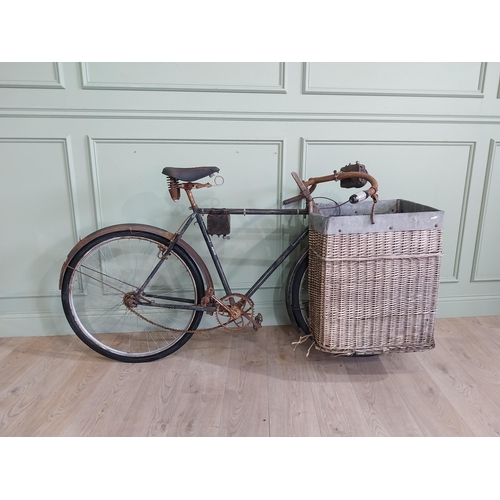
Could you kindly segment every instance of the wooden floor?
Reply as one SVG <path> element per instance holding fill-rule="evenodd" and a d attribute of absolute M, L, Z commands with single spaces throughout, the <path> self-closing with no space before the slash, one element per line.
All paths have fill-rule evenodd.
<path fill-rule="evenodd" d="M 173 355 L 153 363 L 128 364 L 111 361 L 93 352 L 74 336 L 0 338 L 0 436 L 500 436 L 500 316 L 437 320 L 436 349 L 418 353 L 393 354 L 363 358 L 336 357 L 313 349 L 306 358 L 308 343 L 293 347 L 298 335 L 291 327 L 268 327 L 256 332 L 252 330 L 237 334 L 219 332 L 199 334 Z"/>

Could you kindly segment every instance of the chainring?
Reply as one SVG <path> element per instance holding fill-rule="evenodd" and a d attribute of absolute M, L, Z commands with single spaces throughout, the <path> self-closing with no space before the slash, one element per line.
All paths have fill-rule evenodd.
<path fill-rule="evenodd" d="M 231 331 L 243 329 L 252 323 L 254 311 L 254 303 L 250 298 L 242 294 L 235 293 L 231 293 L 217 300 L 218 305 L 215 314 L 217 320 L 220 326 Z"/>

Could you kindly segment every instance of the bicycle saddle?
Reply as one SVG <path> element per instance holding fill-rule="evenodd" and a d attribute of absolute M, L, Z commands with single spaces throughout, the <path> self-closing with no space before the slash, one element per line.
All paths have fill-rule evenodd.
<path fill-rule="evenodd" d="M 171 177 L 177 180 L 188 182 L 193 182 L 198 180 L 204 177 L 209 176 L 217 172 L 219 172 L 220 168 L 213 166 L 201 166 L 197 167 L 192 167 L 188 168 L 178 167 L 166 167 L 161 171 L 165 175 Z"/>

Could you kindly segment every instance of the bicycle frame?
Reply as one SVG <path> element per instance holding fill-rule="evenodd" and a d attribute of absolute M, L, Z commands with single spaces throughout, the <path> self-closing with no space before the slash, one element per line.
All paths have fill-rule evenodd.
<path fill-rule="evenodd" d="M 231 288 L 206 226 L 203 215 L 213 214 L 246 215 L 258 215 L 262 216 L 269 215 L 308 215 L 308 209 L 224 209 L 202 208 L 193 206 L 193 212 L 178 229 L 169 245 L 162 254 L 162 257 L 142 286 L 137 292 L 140 295 L 154 276 L 168 256 L 175 245 L 181 240 L 183 235 L 193 222 L 197 222 L 214 265 L 220 279 L 226 295 L 232 294 Z M 282 253 L 250 288 L 244 295 L 250 298 L 260 288 L 307 236 L 309 228 L 305 228 L 297 237 Z M 150 304 L 144 303 L 144 305 L 169 309 L 178 309 L 195 310 L 207 312 L 212 312 L 216 309 L 211 306 L 203 306 L 195 304 L 184 305 L 178 304 Z"/>
<path fill-rule="evenodd" d="M 363 192 L 361 200 L 370 195 L 376 204 L 378 186 L 377 181 L 367 173 L 359 172 L 334 171 L 332 175 L 310 179 L 304 183 L 296 173 L 292 174 L 301 191 L 300 195 L 284 201 L 283 205 L 305 198 L 309 205 L 309 209 L 227 209 L 201 208 L 197 205 L 191 190 L 212 186 L 208 183 L 203 184 L 187 180 L 191 177 L 200 179 L 203 175 L 212 175 L 219 168 L 209 167 L 197 167 L 203 171 L 195 172 L 194 176 L 183 177 L 187 182 L 180 183 L 172 174 L 179 174 L 166 168 L 162 172 L 168 176 L 170 185 L 169 191 L 174 202 L 179 199 L 180 189 L 184 190 L 190 202 L 192 213 L 180 227 L 163 253 L 162 257 L 142 286 L 136 293 L 136 298 L 143 294 L 146 287 L 168 256 L 176 244 L 181 241 L 182 236 L 195 219 L 199 226 L 217 272 L 220 278 L 226 295 L 231 295 L 232 291 L 203 219 L 203 215 L 215 214 L 240 215 L 306 215 L 311 211 L 318 211 L 318 207 L 310 195 L 318 183 L 356 178 L 368 179 L 372 186 L 369 190 Z M 250 288 L 245 295 L 248 299 L 259 289 L 308 234 L 307 227 L 284 251 L 254 284 Z M 214 307 L 198 305 L 172 305 L 148 303 L 144 302 L 140 305 L 177 309 L 188 309 L 209 312 L 216 310 Z"/>
<path fill-rule="evenodd" d="M 144 293 L 146 288 L 176 245 L 183 247 L 195 258 L 196 264 L 205 278 L 206 284 L 211 291 L 206 290 L 205 297 L 217 299 L 214 294 L 211 276 L 204 262 L 191 247 L 182 240 L 183 235 L 193 221 L 197 222 L 227 297 L 233 293 L 202 216 L 211 214 L 218 215 L 222 214 L 233 215 L 301 215 L 305 216 L 311 211 L 317 210 L 317 206 L 310 195 L 318 183 L 354 178 L 365 178 L 373 185 L 370 189 L 363 192 L 363 199 L 370 195 L 376 204 L 378 184 L 376 180 L 370 175 L 360 172 L 335 172 L 332 175 L 310 179 L 304 183 L 296 173 L 292 174 L 301 191 L 301 195 L 282 201 L 285 205 L 305 198 L 308 203 L 308 208 L 300 209 L 227 209 L 201 208 L 197 205 L 191 190 L 212 186 L 208 183 L 204 184 L 190 181 L 179 183 L 174 179 L 173 188 L 178 191 L 183 189 L 191 204 L 192 213 L 174 234 L 151 226 L 125 225 L 112 226 L 96 231 L 79 242 L 68 255 L 61 270 L 59 284 L 61 289 L 64 275 L 69 263 L 79 249 L 96 237 L 121 227 L 132 230 L 132 226 L 137 230 L 140 228 L 157 233 L 161 233 L 170 240 L 169 246 L 160 249 L 161 255 L 158 262 L 142 285 L 134 294 L 136 300 L 144 307 L 159 307 L 167 309 L 182 309 L 212 313 L 218 309 L 212 305 L 195 304 L 193 300 L 189 301 L 179 298 L 155 295 Z M 309 229 L 305 228 L 299 235 L 282 253 L 250 288 L 244 296 L 250 298 L 259 289 L 306 237 Z M 140 301 L 141 296 L 186 303 L 182 304 L 158 304 L 153 301 Z M 171 191 L 172 199 L 177 200 L 179 193 L 174 197 Z M 198 167 L 204 169 L 208 167 Z"/>
<path fill-rule="evenodd" d="M 377 202 L 375 179 L 363 172 L 342 172 L 303 181 L 295 172 L 291 173 L 300 190 L 301 195 L 283 201 L 284 208 L 269 209 L 221 208 L 199 208 L 191 191 L 212 186 L 195 181 L 219 172 L 218 167 L 202 166 L 188 169 L 177 167 L 165 167 L 162 172 L 167 176 L 170 195 L 173 201 L 179 200 L 183 189 L 189 201 L 191 212 L 175 233 L 157 227 L 139 223 L 119 224 L 98 229 L 79 241 L 68 254 L 62 266 L 59 283 L 64 313 L 72 329 L 85 344 L 98 353 L 112 359 L 128 362 L 143 362 L 156 360 L 172 354 L 184 345 L 194 333 L 214 330 L 221 327 L 233 332 L 251 326 L 256 331 L 262 327 L 263 314 L 255 314 L 253 296 L 308 236 L 308 226 L 300 229 L 289 244 L 284 242 L 278 257 L 250 287 L 245 294 L 233 292 L 214 245 L 213 236 L 228 236 L 231 231 L 230 215 L 285 216 L 305 216 L 320 209 L 311 195 L 317 183 L 362 178 L 371 182 L 372 187 L 348 198 L 351 203 L 356 203 L 370 196 Z M 290 320 L 302 332 L 309 334 L 308 299 L 306 273 L 308 269 L 308 248 L 304 248 L 290 269 L 286 283 L 285 303 Z M 203 258 L 184 239 L 184 234 L 193 223 L 197 223 L 210 256 Z M 216 294 L 212 276 L 207 264 L 210 259 L 217 271 L 220 297 Z M 204 313 L 214 317 L 217 326 L 199 329 Z M 303 200 L 307 201 L 307 209 L 287 209 L 285 205 Z"/>

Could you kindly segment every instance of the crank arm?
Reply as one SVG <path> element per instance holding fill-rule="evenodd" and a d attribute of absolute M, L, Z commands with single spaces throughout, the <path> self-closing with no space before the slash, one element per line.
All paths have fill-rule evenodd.
<path fill-rule="evenodd" d="M 231 312 L 232 312 L 230 307 L 226 306 L 222 301 L 215 296 L 215 294 L 212 294 L 211 298 L 227 311 L 230 316 L 232 317 Z"/>
<path fill-rule="evenodd" d="M 257 330 L 261 328 L 262 326 L 262 325 L 255 321 L 250 315 L 245 312 L 241 311 L 242 316 L 246 317 L 253 326 L 254 330 Z"/>
<path fill-rule="evenodd" d="M 212 293 L 211 298 L 227 311 L 228 315 L 232 318 L 233 321 L 237 319 L 242 316 L 246 318 L 253 326 L 254 330 L 258 330 L 262 325 L 257 322 L 249 314 L 245 312 L 239 307 L 237 307 L 239 314 L 238 318 L 233 316 L 231 307 L 230 307 L 225 304 Z"/>

